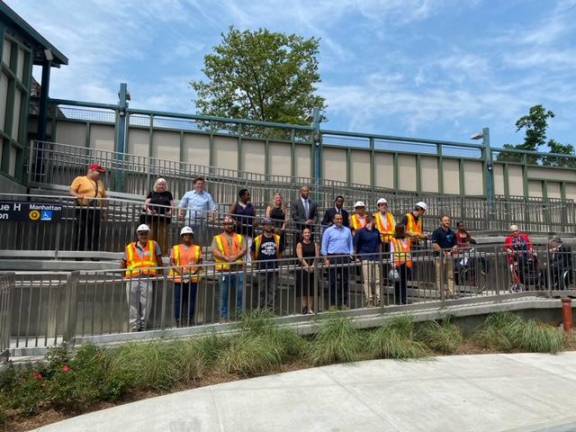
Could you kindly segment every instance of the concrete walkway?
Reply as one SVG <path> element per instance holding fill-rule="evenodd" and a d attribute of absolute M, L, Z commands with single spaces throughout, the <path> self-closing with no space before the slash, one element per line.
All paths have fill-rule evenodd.
<path fill-rule="evenodd" d="M 81 416 L 38 429 L 43 432 L 111 432 L 205 432 L 342 431 L 491 431 L 576 431 L 576 351 L 555 356 L 534 354 L 455 356 L 416 361 L 380 360 L 310 369 L 211 386 L 141 401 Z"/>

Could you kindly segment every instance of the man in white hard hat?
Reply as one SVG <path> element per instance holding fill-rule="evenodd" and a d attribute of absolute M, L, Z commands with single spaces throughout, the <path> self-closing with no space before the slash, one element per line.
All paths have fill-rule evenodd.
<path fill-rule="evenodd" d="M 124 256 L 122 260 L 122 268 L 126 269 L 125 276 L 127 283 L 127 294 L 129 309 L 129 327 L 130 331 L 140 331 L 145 329 L 147 320 L 150 313 L 150 309 L 153 293 L 153 278 L 162 273 L 161 269 L 162 265 L 162 252 L 157 242 L 149 239 L 150 229 L 148 225 L 143 224 L 138 226 L 137 230 L 137 241 L 131 243 L 126 246 Z"/>
<path fill-rule="evenodd" d="M 423 221 L 423 217 L 428 208 L 427 203 L 420 201 L 415 204 L 414 210 L 413 210 L 405 215 L 402 220 L 402 223 L 405 227 L 405 233 L 407 237 L 411 238 L 413 244 L 416 244 L 423 240 L 427 239 L 427 236 L 424 232 Z"/>
<path fill-rule="evenodd" d="M 357 201 L 354 205 L 354 210 L 355 210 L 354 214 L 350 217 L 350 226 L 353 234 L 358 231 L 365 227 L 367 222 L 366 207 L 365 203 L 362 201 Z"/>
<path fill-rule="evenodd" d="M 374 213 L 374 222 L 377 229 L 380 232 L 383 245 L 383 251 L 388 253 L 391 240 L 394 236 L 396 223 L 393 215 L 391 211 L 389 211 L 387 199 L 383 198 L 379 198 L 377 202 L 378 211 Z"/>
<path fill-rule="evenodd" d="M 194 324 L 195 305 L 197 293 L 197 288 L 200 278 L 202 259 L 202 246 L 193 243 L 193 237 L 194 231 L 190 226 L 184 226 L 180 232 L 180 244 L 173 246 L 170 255 L 170 277 L 174 283 L 174 315 L 177 326 L 188 326 Z"/>

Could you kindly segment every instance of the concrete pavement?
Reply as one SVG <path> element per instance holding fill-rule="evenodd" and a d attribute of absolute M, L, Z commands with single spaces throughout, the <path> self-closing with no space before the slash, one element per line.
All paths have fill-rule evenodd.
<path fill-rule="evenodd" d="M 557 355 L 514 354 L 450 356 L 416 361 L 380 360 L 310 369 L 211 386 L 141 401 L 81 416 L 38 429 L 42 432 L 107 432 L 111 431 L 134 432 L 198 432 L 229 431 L 233 432 L 314 431 L 367 431 L 491 431 L 553 431 L 560 432 L 576 430 L 576 351 Z"/>

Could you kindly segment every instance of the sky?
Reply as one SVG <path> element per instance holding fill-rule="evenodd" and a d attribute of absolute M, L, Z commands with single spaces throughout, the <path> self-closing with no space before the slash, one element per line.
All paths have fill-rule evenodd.
<path fill-rule="evenodd" d="M 522 143 L 523 133 L 516 133 L 514 122 L 537 103 L 556 113 L 547 136 L 563 143 L 576 144 L 572 128 L 576 111 L 576 0 L 239 0 L 6 0 L 9 5 L 69 58 L 69 65 L 52 71 L 50 97 L 109 103 L 116 103 L 119 83 L 126 82 L 132 97 L 131 107 L 195 114 L 194 93 L 189 84 L 191 80 L 203 79 L 203 58 L 221 39 L 221 34 L 232 25 L 242 30 L 262 28 L 320 38 L 320 71 L 322 79 L 317 91 L 327 100 L 327 120 L 323 128 L 349 131 L 469 142 L 470 136 L 485 127 L 490 127 L 492 146 Z"/>

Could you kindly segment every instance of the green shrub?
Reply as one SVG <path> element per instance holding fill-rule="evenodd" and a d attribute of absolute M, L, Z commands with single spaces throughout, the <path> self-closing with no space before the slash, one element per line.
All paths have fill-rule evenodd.
<path fill-rule="evenodd" d="M 68 364 L 56 362 L 49 364 L 53 374 L 46 382 L 46 392 L 48 400 L 53 408 L 65 411 L 80 412 L 100 401 L 114 401 L 120 399 L 128 389 L 128 382 L 120 377 L 111 373 L 111 365 L 112 357 L 109 351 L 91 345 L 87 345 L 80 348 Z M 60 369 L 54 368 L 61 363 Z"/>
<path fill-rule="evenodd" d="M 4 430 L 3 429 L 6 425 L 8 421 L 8 415 L 7 410 L 8 412 L 9 403 L 5 395 L 0 393 L 0 430 Z"/>
<path fill-rule="evenodd" d="M 499 313 L 488 316 L 483 325 L 476 336 L 477 341 L 483 346 L 490 349 L 507 352 L 517 350 L 531 352 L 543 352 L 556 353 L 565 347 L 566 341 L 565 337 L 559 330 L 552 326 L 532 320 L 526 321 L 516 315 L 509 313 Z"/>
<path fill-rule="evenodd" d="M 426 346 L 422 343 L 414 340 L 414 324 L 412 319 L 407 316 L 400 316 L 391 320 L 382 327 L 370 333 L 368 339 L 368 348 L 370 353 L 373 358 L 405 359 L 422 357 L 427 354 Z"/>
<path fill-rule="evenodd" d="M 310 354 L 310 358 L 313 364 L 318 365 L 355 361 L 359 359 L 361 355 L 364 339 L 362 333 L 355 329 L 352 324 L 351 320 L 338 313 L 334 313 L 321 321 L 319 331 L 311 346 Z"/>
<path fill-rule="evenodd" d="M 459 328 L 448 320 L 445 320 L 441 323 L 434 321 L 425 323 L 420 326 L 415 334 L 416 339 L 422 342 L 430 349 L 436 352 L 447 354 L 451 354 L 457 351 L 463 341 L 463 335 Z"/>
<path fill-rule="evenodd" d="M 9 403 L 9 407 L 17 410 L 25 416 L 31 416 L 36 415 L 39 411 L 41 406 L 46 399 L 45 385 L 46 379 L 45 372 L 36 367 L 28 366 L 15 369 L 14 381 L 12 383 L 12 387 L 9 392 L 5 393 Z"/>

